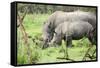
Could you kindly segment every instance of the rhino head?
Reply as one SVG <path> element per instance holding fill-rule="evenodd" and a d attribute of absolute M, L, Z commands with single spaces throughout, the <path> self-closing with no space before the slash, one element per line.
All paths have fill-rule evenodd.
<path fill-rule="evenodd" d="M 42 34 L 43 42 L 43 48 L 47 48 L 49 45 L 49 41 L 50 43 L 53 38 L 53 33 L 54 33 L 53 29 L 55 29 L 50 25 L 52 24 L 45 23 L 43 27 L 43 36 Z"/>

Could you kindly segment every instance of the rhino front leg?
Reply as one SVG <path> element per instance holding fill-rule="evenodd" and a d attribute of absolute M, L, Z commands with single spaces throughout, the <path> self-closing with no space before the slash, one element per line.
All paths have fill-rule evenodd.
<path fill-rule="evenodd" d="M 49 45 L 47 41 L 43 41 L 43 44 L 42 49 L 44 49 L 48 47 Z"/>
<path fill-rule="evenodd" d="M 65 37 L 66 43 L 66 47 L 72 47 L 72 37 L 67 35 L 66 34 L 66 39 Z"/>
<path fill-rule="evenodd" d="M 64 57 L 67 59 L 65 60 L 69 60 L 68 51 L 68 47 L 72 45 L 72 37 L 67 35 L 66 35 L 64 39 L 66 44 L 66 48 L 64 50 Z"/>
<path fill-rule="evenodd" d="M 59 35 L 55 34 L 51 42 L 52 45 L 53 43 L 53 46 L 57 47 L 61 45 L 62 44 L 62 40 L 61 35 Z"/>

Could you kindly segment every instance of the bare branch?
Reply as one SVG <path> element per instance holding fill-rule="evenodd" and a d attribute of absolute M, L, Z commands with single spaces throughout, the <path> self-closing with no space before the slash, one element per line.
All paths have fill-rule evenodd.
<path fill-rule="evenodd" d="M 21 19 L 23 22 L 23 20 L 26 15 L 27 11 L 27 6 L 25 9 L 25 13 L 23 15 Z"/>
<path fill-rule="evenodd" d="M 25 11 L 22 17 L 20 16 L 20 12 L 17 13 L 17 22 L 18 24 L 17 23 L 18 28 L 23 21 L 27 13 L 27 8 L 25 8 Z"/>

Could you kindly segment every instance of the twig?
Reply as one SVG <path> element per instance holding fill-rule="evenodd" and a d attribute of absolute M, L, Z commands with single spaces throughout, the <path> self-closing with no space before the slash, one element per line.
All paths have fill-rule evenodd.
<path fill-rule="evenodd" d="M 86 52 L 82 60 L 86 60 L 87 54 L 90 59 L 89 51 L 91 50 L 92 46 L 90 44 L 90 46 Z"/>

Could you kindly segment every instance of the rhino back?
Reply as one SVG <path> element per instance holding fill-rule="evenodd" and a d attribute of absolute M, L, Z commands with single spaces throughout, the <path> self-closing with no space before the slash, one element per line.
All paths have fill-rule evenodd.
<path fill-rule="evenodd" d="M 69 12 L 57 11 L 55 12 L 49 16 L 50 17 L 46 20 L 46 24 L 47 23 L 52 26 L 50 27 L 55 29 L 57 26 L 65 21 L 74 22 L 74 21 L 78 21 L 82 20 L 80 21 L 85 21 L 89 23 L 94 27 L 96 26 L 96 18 L 95 14 L 88 12 L 79 11 Z"/>
<path fill-rule="evenodd" d="M 65 33 L 68 34 L 73 35 L 71 36 L 75 39 L 79 39 L 83 37 L 84 36 L 88 36 L 86 35 L 90 32 L 89 31 L 93 30 L 93 29 L 92 25 L 86 22 L 81 21 L 79 22 L 75 22 L 70 24 L 68 29 L 66 30 L 69 30 Z"/>
<path fill-rule="evenodd" d="M 60 12 L 56 14 L 54 21 L 54 25 L 57 26 L 61 23 L 65 21 L 73 22 L 76 21 L 81 21 L 79 20 L 84 21 L 90 23 L 94 28 L 96 25 L 96 15 L 90 12 L 76 11 L 72 12 Z"/>

